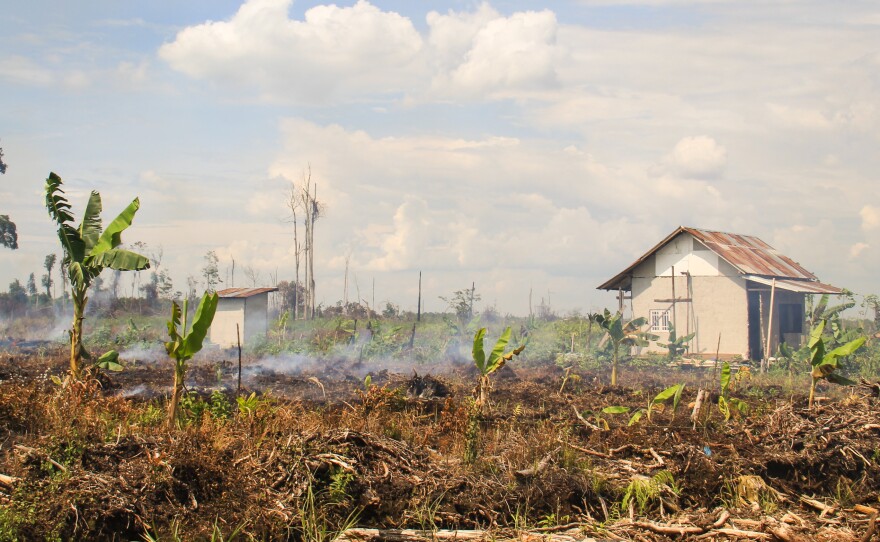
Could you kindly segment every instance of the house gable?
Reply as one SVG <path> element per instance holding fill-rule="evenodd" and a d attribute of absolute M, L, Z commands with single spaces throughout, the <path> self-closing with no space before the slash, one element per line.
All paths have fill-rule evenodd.
<path fill-rule="evenodd" d="M 682 233 L 655 252 L 655 276 L 668 277 L 674 273 L 688 273 L 692 276 L 717 276 L 721 274 L 719 256 L 705 246 L 688 233 Z"/>

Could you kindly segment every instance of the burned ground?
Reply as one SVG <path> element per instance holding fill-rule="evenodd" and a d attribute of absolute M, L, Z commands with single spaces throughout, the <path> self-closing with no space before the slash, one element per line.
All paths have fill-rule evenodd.
<path fill-rule="evenodd" d="M 862 540 L 874 526 L 870 514 L 880 498 L 880 404 L 869 392 L 839 393 L 808 411 L 805 397 L 782 385 L 743 380 L 733 394 L 748 405 L 748 413 L 724 420 L 712 396 L 696 421 L 690 418 L 698 387 L 714 390 L 712 372 L 628 372 L 622 376 L 627 387 L 607 387 L 604 374 L 570 372 L 567 377 L 558 367 L 508 368 L 495 378 L 491 412 L 479 420 L 479 459 L 463 463 L 469 404 L 475 379 L 469 366 L 451 366 L 442 371 L 371 372 L 336 362 L 286 373 L 246 358 L 241 401 L 236 401 L 237 363 L 219 358 L 197 361 L 190 374 L 189 423 L 171 431 L 164 426 L 164 397 L 172 375 L 168 362 L 137 363 L 97 384 L 62 387 L 52 381 L 65 371 L 64 351 L 12 352 L 0 356 L 0 490 L 0 538 L 137 540 L 146 537 L 197 539 L 236 530 L 258 539 L 323 540 L 344 526 L 384 529 L 480 529 L 502 538 L 516 532 L 565 533 L 577 539 L 665 540 L 670 539 Z M 678 410 L 656 408 L 629 427 L 629 416 L 671 383 L 688 381 Z M 611 406 L 629 407 L 627 414 L 602 413 Z"/>

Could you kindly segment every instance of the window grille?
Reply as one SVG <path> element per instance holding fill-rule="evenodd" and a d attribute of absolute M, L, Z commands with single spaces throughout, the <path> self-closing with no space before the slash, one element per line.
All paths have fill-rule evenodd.
<path fill-rule="evenodd" d="M 670 310 L 649 310 L 649 321 L 651 328 L 650 328 L 652 332 L 668 332 L 670 329 Z"/>

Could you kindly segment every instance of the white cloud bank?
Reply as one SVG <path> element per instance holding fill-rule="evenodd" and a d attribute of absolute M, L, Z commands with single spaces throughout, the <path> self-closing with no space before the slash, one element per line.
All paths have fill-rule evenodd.
<path fill-rule="evenodd" d="M 173 41 L 162 46 L 158 53 L 172 68 L 194 78 L 217 82 L 224 86 L 255 87 L 263 98 L 273 102 L 322 103 L 357 97 L 407 94 L 416 99 L 429 94 L 435 98 L 455 96 L 477 98 L 518 89 L 548 88 L 556 84 L 555 65 L 563 55 L 556 43 L 557 22 L 554 14 L 548 10 L 517 12 L 506 18 L 484 3 L 473 12 L 427 13 L 428 33 L 422 36 L 410 20 L 394 12 L 382 10 L 364 0 L 359 0 L 352 6 L 320 5 L 307 10 L 302 21 L 289 18 L 290 0 L 248 0 L 228 21 L 208 22 L 180 30 Z"/>

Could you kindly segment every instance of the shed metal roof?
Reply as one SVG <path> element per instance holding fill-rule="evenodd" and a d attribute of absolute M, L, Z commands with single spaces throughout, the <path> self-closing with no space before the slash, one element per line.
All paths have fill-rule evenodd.
<path fill-rule="evenodd" d="M 265 293 L 278 291 L 278 288 L 272 287 L 267 287 L 263 288 L 230 288 L 219 291 L 217 293 L 220 298 L 246 298 Z"/>
<path fill-rule="evenodd" d="M 809 294 L 830 294 L 839 295 L 843 293 L 843 289 L 816 281 L 804 280 L 782 279 L 775 279 L 775 286 L 780 289 L 795 292 Z M 753 282 L 770 286 L 774 285 L 774 279 L 752 275 L 745 275 L 745 278 Z"/>
<path fill-rule="evenodd" d="M 771 278 L 818 282 L 818 278 L 795 261 L 784 255 L 757 237 L 745 235 L 713 231 L 681 226 L 674 231 L 621 272 L 598 287 L 598 289 L 613 290 L 630 287 L 627 280 L 636 267 L 657 251 L 682 233 L 688 233 L 743 274 Z M 840 289 L 827 285 L 823 285 L 836 290 L 840 294 Z"/>

